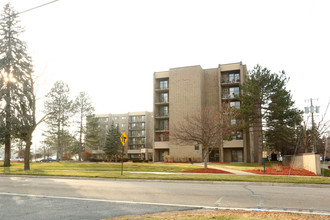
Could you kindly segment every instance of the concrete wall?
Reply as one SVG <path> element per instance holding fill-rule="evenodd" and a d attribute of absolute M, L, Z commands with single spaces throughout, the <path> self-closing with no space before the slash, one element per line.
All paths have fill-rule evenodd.
<path fill-rule="evenodd" d="M 298 155 L 294 157 L 291 155 L 285 155 L 283 159 L 283 165 L 287 166 L 291 166 L 291 162 L 293 162 L 292 167 L 295 169 L 305 169 L 310 171 L 316 174 L 317 175 L 321 175 L 320 159 L 320 155 L 318 154 L 310 153 L 306 153 L 304 154 Z"/>

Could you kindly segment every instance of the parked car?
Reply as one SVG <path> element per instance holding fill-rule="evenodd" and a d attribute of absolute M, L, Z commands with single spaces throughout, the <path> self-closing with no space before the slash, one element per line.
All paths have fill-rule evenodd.
<path fill-rule="evenodd" d="M 42 162 L 52 162 L 57 161 L 51 158 L 46 158 L 39 161 Z"/>

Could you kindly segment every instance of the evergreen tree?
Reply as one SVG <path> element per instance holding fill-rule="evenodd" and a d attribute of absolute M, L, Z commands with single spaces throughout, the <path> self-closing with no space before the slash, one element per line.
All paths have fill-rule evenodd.
<path fill-rule="evenodd" d="M 0 141 L 5 144 L 5 151 L 4 166 L 6 167 L 10 166 L 10 162 L 11 140 L 18 136 L 18 132 L 20 129 L 20 116 L 23 116 L 18 112 L 31 111 L 31 99 L 33 91 L 29 82 L 32 71 L 32 62 L 30 57 L 27 53 L 26 43 L 18 39 L 23 30 L 19 25 L 19 22 L 17 18 L 17 14 L 8 2 L 4 7 L 0 21 L 0 70 L 1 74 L 0 83 Z M 23 105 L 27 109 L 21 109 Z"/>
<path fill-rule="evenodd" d="M 120 152 L 122 144 L 120 139 L 121 135 L 121 134 L 118 127 L 115 126 L 113 122 L 112 122 L 111 126 L 107 133 L 105 145 L 104 150 L 105 154 L 107 155 L 110 160 L 114 158 L 116 160 L 118 159 L 116 158 L 120 155 L 121 151 Z"/>
<path fill-rule="evenodd" d="M 98 119 L 93 116 L 89 116 L 87 117 L 86 128 L 85 143 L 83 151 L 84 150 L 93 150 L 100 149 L 100 130 L 98 122 Z"/>
<path fill-rule="evenodd" d="M 75 105 L 75 108 L 78 115 L 78 121 L 77 121 L 79 129 L 78 134 L 79 132 L 79 149 L 78 153 L 79 157 L 79 160 L 80 162 L 82 157 L 81 157 L 83 145 L 83 135 L 87 134 L 86 133 L 86 118 L 89 116 L 91 116 L 94 110 L 94 109 L 89 98 L 85 92 L 80 92 L 78 96 L 76 97 L 74 105 Z"/>
<path fill-rule="evenodd" d="M 246 122 L 255 129 L 258 135 L 258 163 L 260 166 L 263 162 L 262 157 L 262 153 L 264 149 L 264 139 L 263 141 L 264 128 L 269 127 L 267 135 L 274 138 L 268 140 L 274 140 L 272 144 L 277 147 L 279 145 L 274 143 L 277 138 L 286 139 L 294 130 L 297 124 L 294 123 L 299 123 L 299 111 L 293 108 L 294 101 L 293 103 L 290 93 L 286 88 L 287 79 L 284 71 L 280 72 L 279 74 L 271 73 L 271 71 L 258 65 L 251 71 L 250 71 L 247 79 L 241 87 L 243 92 L 240 96 L 240 98 L 242 105 L 240 110 Z M 277 133 L 279 129 L 284 133 Z"/>
<path fill-rule="evenodd" d="M 65 134 L 66 130 L 69 126 L 69 121 L 70 117 L 74 114 L 74 110 L 72 102 L 69 97 L 69 89 L 68 85 L 61 81 L 59 81 L 54 84 L 54 86 L 46 96 L 46 100 L 44 104 L 46 114 L 49 114 L 49 117 L 45 121 L 49 129 L 43 134 L 46 136 L 51 136 L 55 135 L 57 144 L 57 160 L 63 160 L 63 147 Z"/>

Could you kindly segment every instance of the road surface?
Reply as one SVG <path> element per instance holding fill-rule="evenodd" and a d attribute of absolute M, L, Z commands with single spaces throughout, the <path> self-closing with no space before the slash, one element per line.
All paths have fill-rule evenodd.
<path fill-rule="evenodd" d="M 99 219 L 134 214 L 138 214 L 206 208 L 233 209 L 292 211 L 296 212 L 330 214 L 330 185 L 308 185 L 257 183 L 252 183 L 173 181 L 124 180 L 77 178 L 35 177 L 23 176 L 0 176 L 0 206 L 1 210 L 0 219 L 31 219 L 34 215 L 35 219 L 60 219 L 64 218 L 73 219 Z"/>

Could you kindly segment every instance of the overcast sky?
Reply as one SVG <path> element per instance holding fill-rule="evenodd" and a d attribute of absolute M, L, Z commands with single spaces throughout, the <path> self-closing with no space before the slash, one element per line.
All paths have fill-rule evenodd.
<path fill-rule="evenodd" d="M 330 96 L 329 82 L 330 34 L 330 1 L 302 0 L 281 1 L 215 0 L 168 0 L 164 1 L 150 0 L 62 0 L 20 15 L 21 24 L 26 30 L 21 38 L 26 42 L 35 67 L 36 74 L 41 75 L 41 85 L 37 96 L 42 97 L 53 85 L 55 81 L 62 80 L 70 85 L 72 97 L 84 90 L 91 98 L 97 113 L 121 113 L 139 111 L 152 111 L 152 81 L 154 72 L 167 70 L 176 67 L 199 65 L 203 68 L 215 68 L 220 64 L 232 63 L 242 61 L 251 70 L 257 63 L 275 72 L 285 70 L 290 80 L 288 87 L 291 91 L 297 107 L 301 109 L 308 104 L 305 100 L 312 98 L 317 99 L 316 104 L 321 106 L 321 112 L 324 112 Z M 10 0 L 11 5 L 19 12 L 51 1 L 49 0 Z M 2 8 L 7 1 L 0 0 Z"/>

